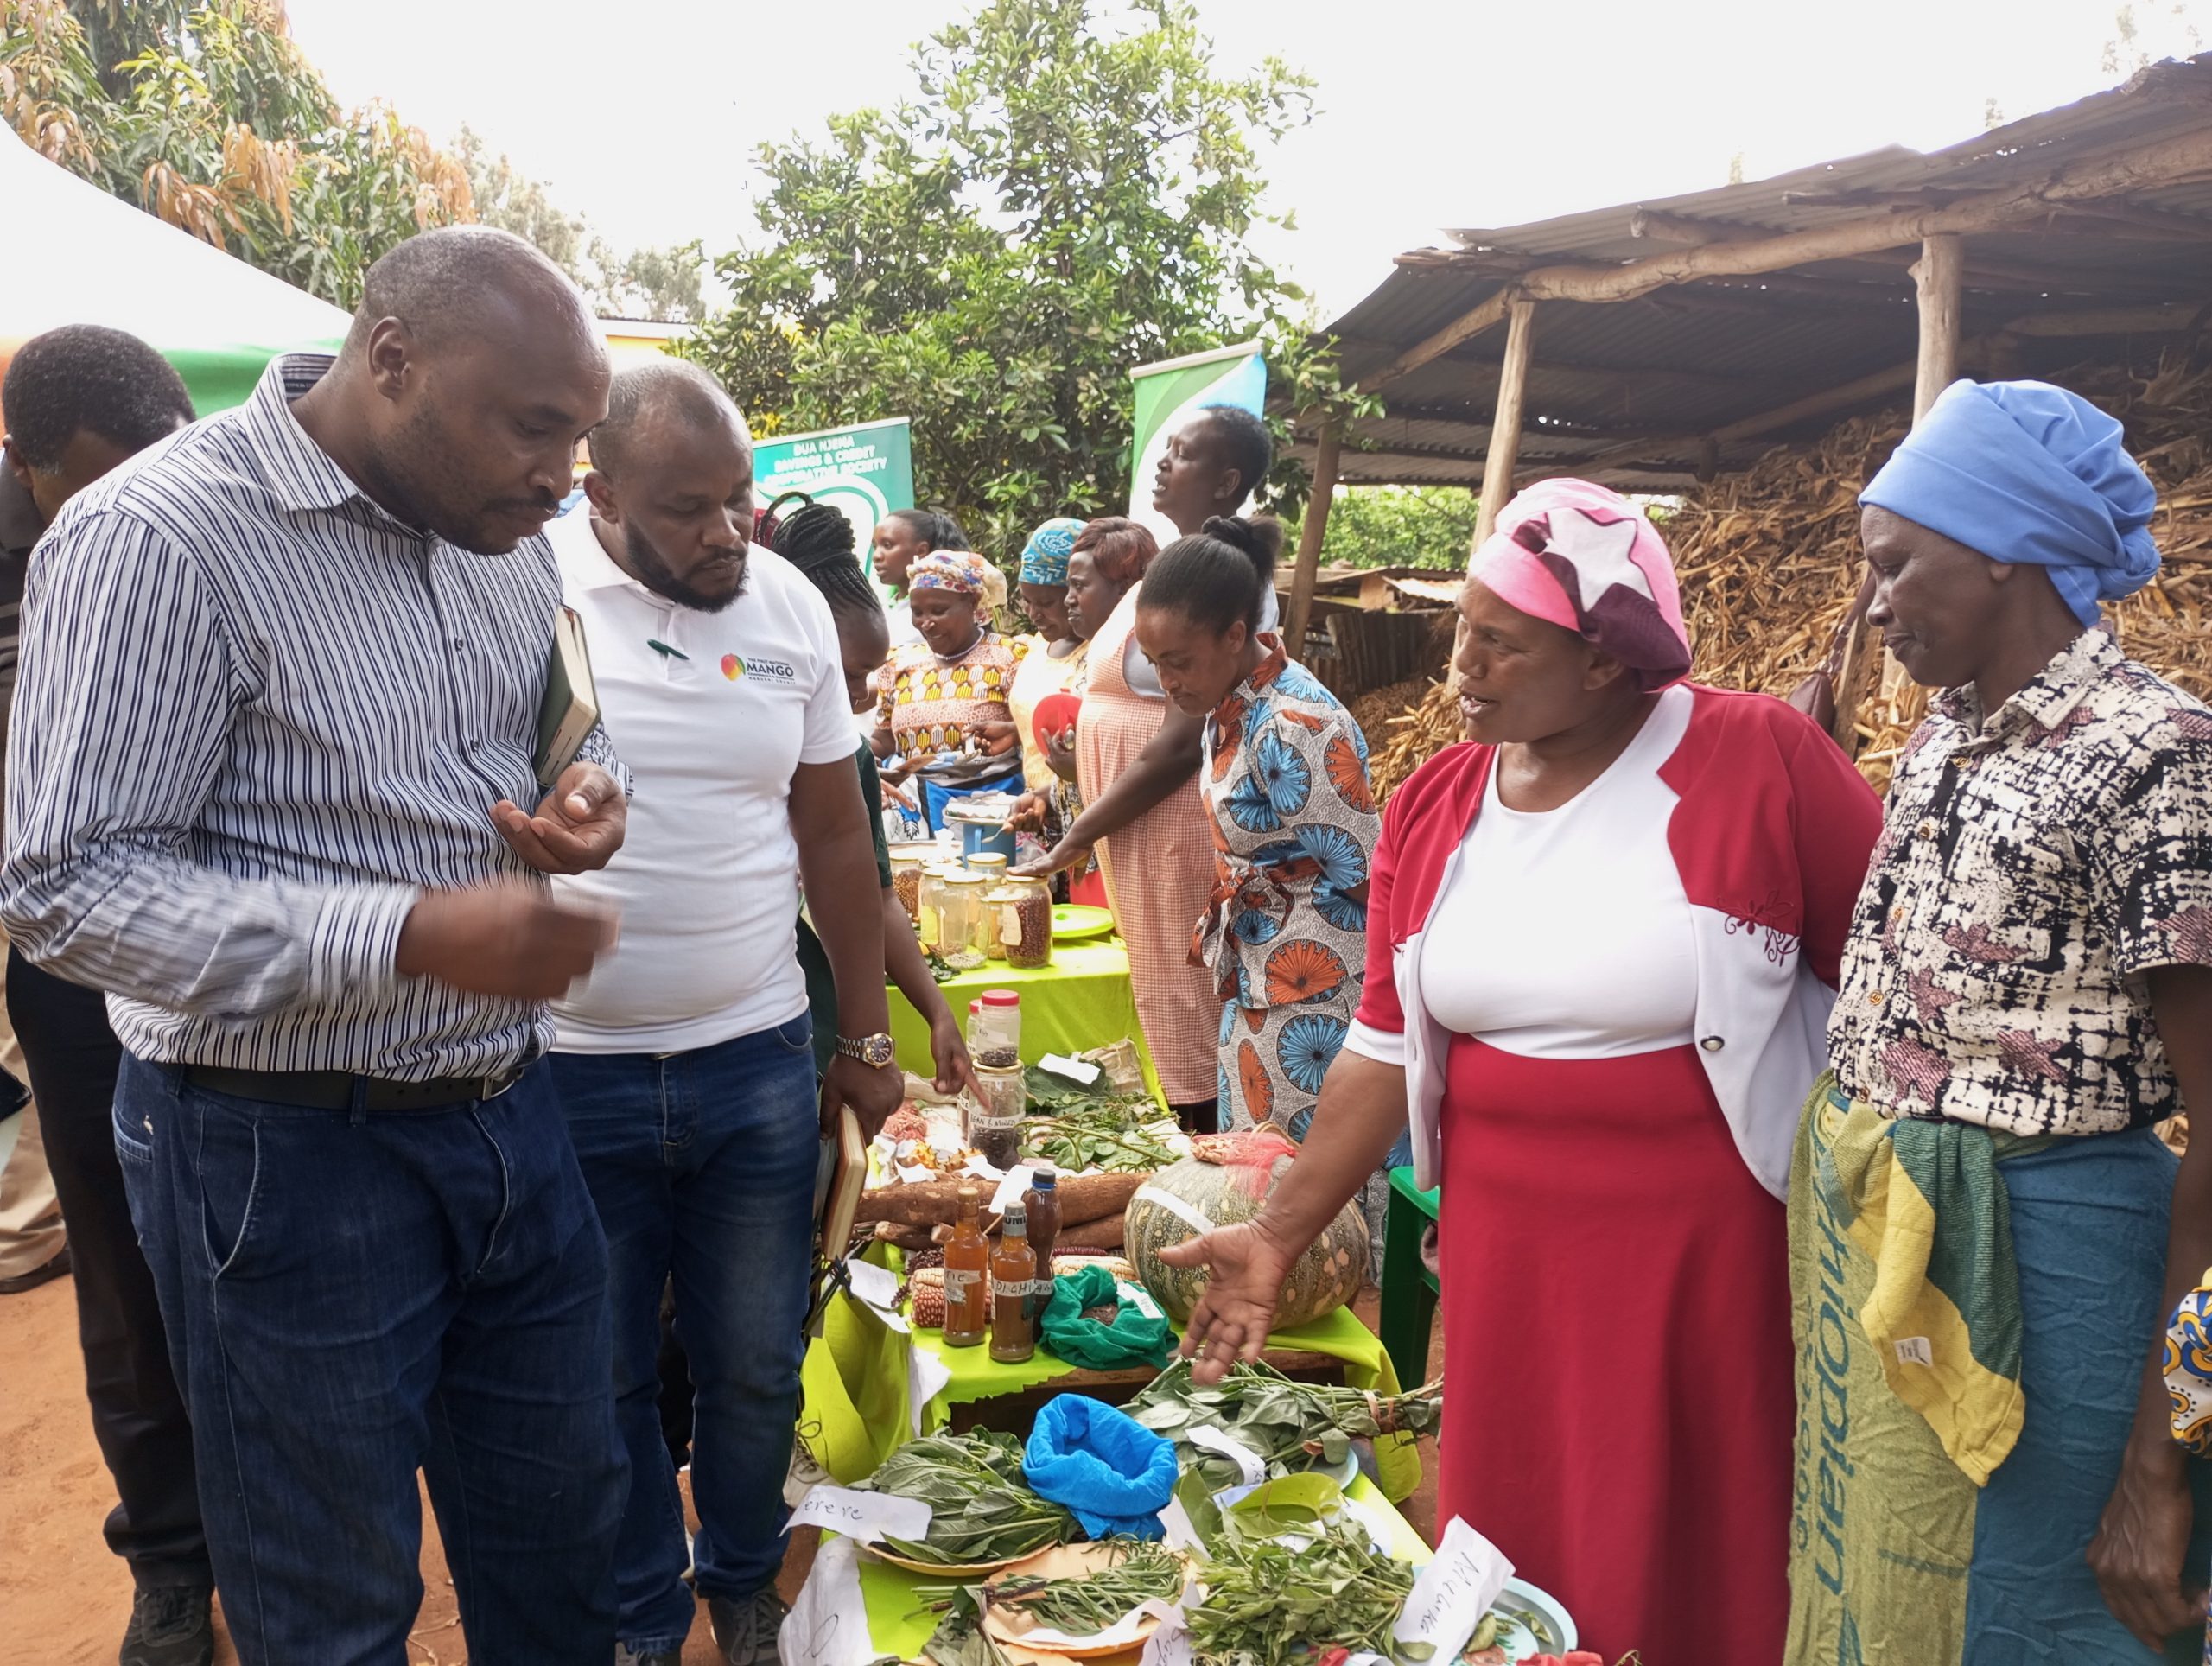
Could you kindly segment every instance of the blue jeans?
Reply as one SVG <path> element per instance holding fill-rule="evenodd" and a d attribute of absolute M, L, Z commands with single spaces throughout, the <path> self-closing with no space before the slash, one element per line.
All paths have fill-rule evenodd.
<path fill-rule="evenodd" d="M 605 1665 L 613 1649 L 613 1555 L 626 1478 L 605 1377 L 609 1344 L 603 1239 L 562 1129 L 548 1067 L 537 1065 L 499 1098 L 410 1113 L 300 1110 L 188 1085 L 179 1070 L 124 1057 L 114 1103 L 116 1148 L 189 1414 L 208 1545 L 228 1626 L 245 1666 L 402 1666 L 421 1598 L 419 1468 L 425 1472 L 457 1594 L 470 1659 L 481 1666 Z"/>
<path fill-rule="evenodd" d="M 810 1021 L 804 1014 L 777 1028 L 675 1055 L 555 1053 L 553 1060 L 563 1116 L 607 1240 L 617 1418 L 634 1476 L 617 1552 L 618 1637 L 639 1653 L 682 1648 L 696 1603 L 683 1584 L 685 1517 L 658 1411 L 659 1310 L 664 1285 L 674 1279 L 676 1328 L 695 1388 L 691 1497 L 701 1526 L 691 1552 L 699 1593 L 741 1603 L 772 1584 L 785 1555 L 787 1512 L 781 1502 L 797 1420 L 811 1255 L 813 1186 L 820 1141 Z"/>

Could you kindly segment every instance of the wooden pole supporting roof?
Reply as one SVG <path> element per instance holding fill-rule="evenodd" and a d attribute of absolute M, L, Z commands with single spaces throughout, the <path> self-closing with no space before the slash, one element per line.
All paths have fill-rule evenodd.
<path fill-rule="evenodd" d="M 1337 422 L 1325 417 L 1319 427 L 1310 498 L 1303 522 L 1285 623 L 1285 648 L 1290 658 L 1302 655 L 1309 626 L 1319 562 L 1339 466 L 1340 440 Z"/>

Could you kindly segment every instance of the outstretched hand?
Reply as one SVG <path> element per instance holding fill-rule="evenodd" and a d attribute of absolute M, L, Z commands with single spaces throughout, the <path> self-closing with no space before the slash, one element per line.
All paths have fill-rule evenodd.
<path fill-rule="evenodd" d="M 1204 1385 L 1221 1381 L 1236 1362 L 1256 1362 L 1263 1350 L 1280 1302 L 1282 1287 L 1297 1257 L 1255 1220 L 1223 1227 L 1160 1251 L 1160 1260 L 1173 1268 L 1211 1269 L 1211 1277 L 1185 1329 L 1180 1352 L 1193 1360 L 1193 1380 Z"/>
<path fill-rule="evenodd" d="M 595 764 L 581 761 L 569 766 L 533 814 L 526 814 L 511 800 L 500 800 L 493 809 L 493 820 L 511 849 L 534 869 L 550 874 L 571 875 L 603 868 L 622 845 L 626 828 L 626 799 L 620 785 L 607 771 Z"/>
<path fill-rule="evenodd" d="M 1063 839 L 1040 857 L 1012 868 L 1009 871 L 1013 877 L 1045 879 L 1077 865 L 1089 855 L 1089 847 Z"/>

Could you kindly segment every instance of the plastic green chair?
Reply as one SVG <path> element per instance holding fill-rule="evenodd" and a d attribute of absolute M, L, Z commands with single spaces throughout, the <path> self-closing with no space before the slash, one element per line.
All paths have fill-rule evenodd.
<path fill-rule="evenodd" d="M 1382 1269 L 1379 1292 L 1378 1332 L 1401 1383 L 1409 1389 L 1426 1382 L 1428 1351 L 1439 1290 L 1437 1278 L 1421 1261 L 1421 1247 L 1426 1224 L 1438 1219 L 1440 1188 L 1417 1189 L 1410 1166 L 1389 1170 L 1390 1193 L 1387 1205 Z"/>

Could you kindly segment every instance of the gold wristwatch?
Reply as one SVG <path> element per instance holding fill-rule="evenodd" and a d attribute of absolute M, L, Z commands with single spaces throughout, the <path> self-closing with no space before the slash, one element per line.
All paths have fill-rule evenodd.
<path fill-rule="evenodd" d="M 887 1068 L 895 1061 L 895 1048 L 892 1037 L 887 1033 L 880 1033 L 856 1039 L 839 1036 L 835 1049 L 839 1054 L 878 1069 Z"/>

